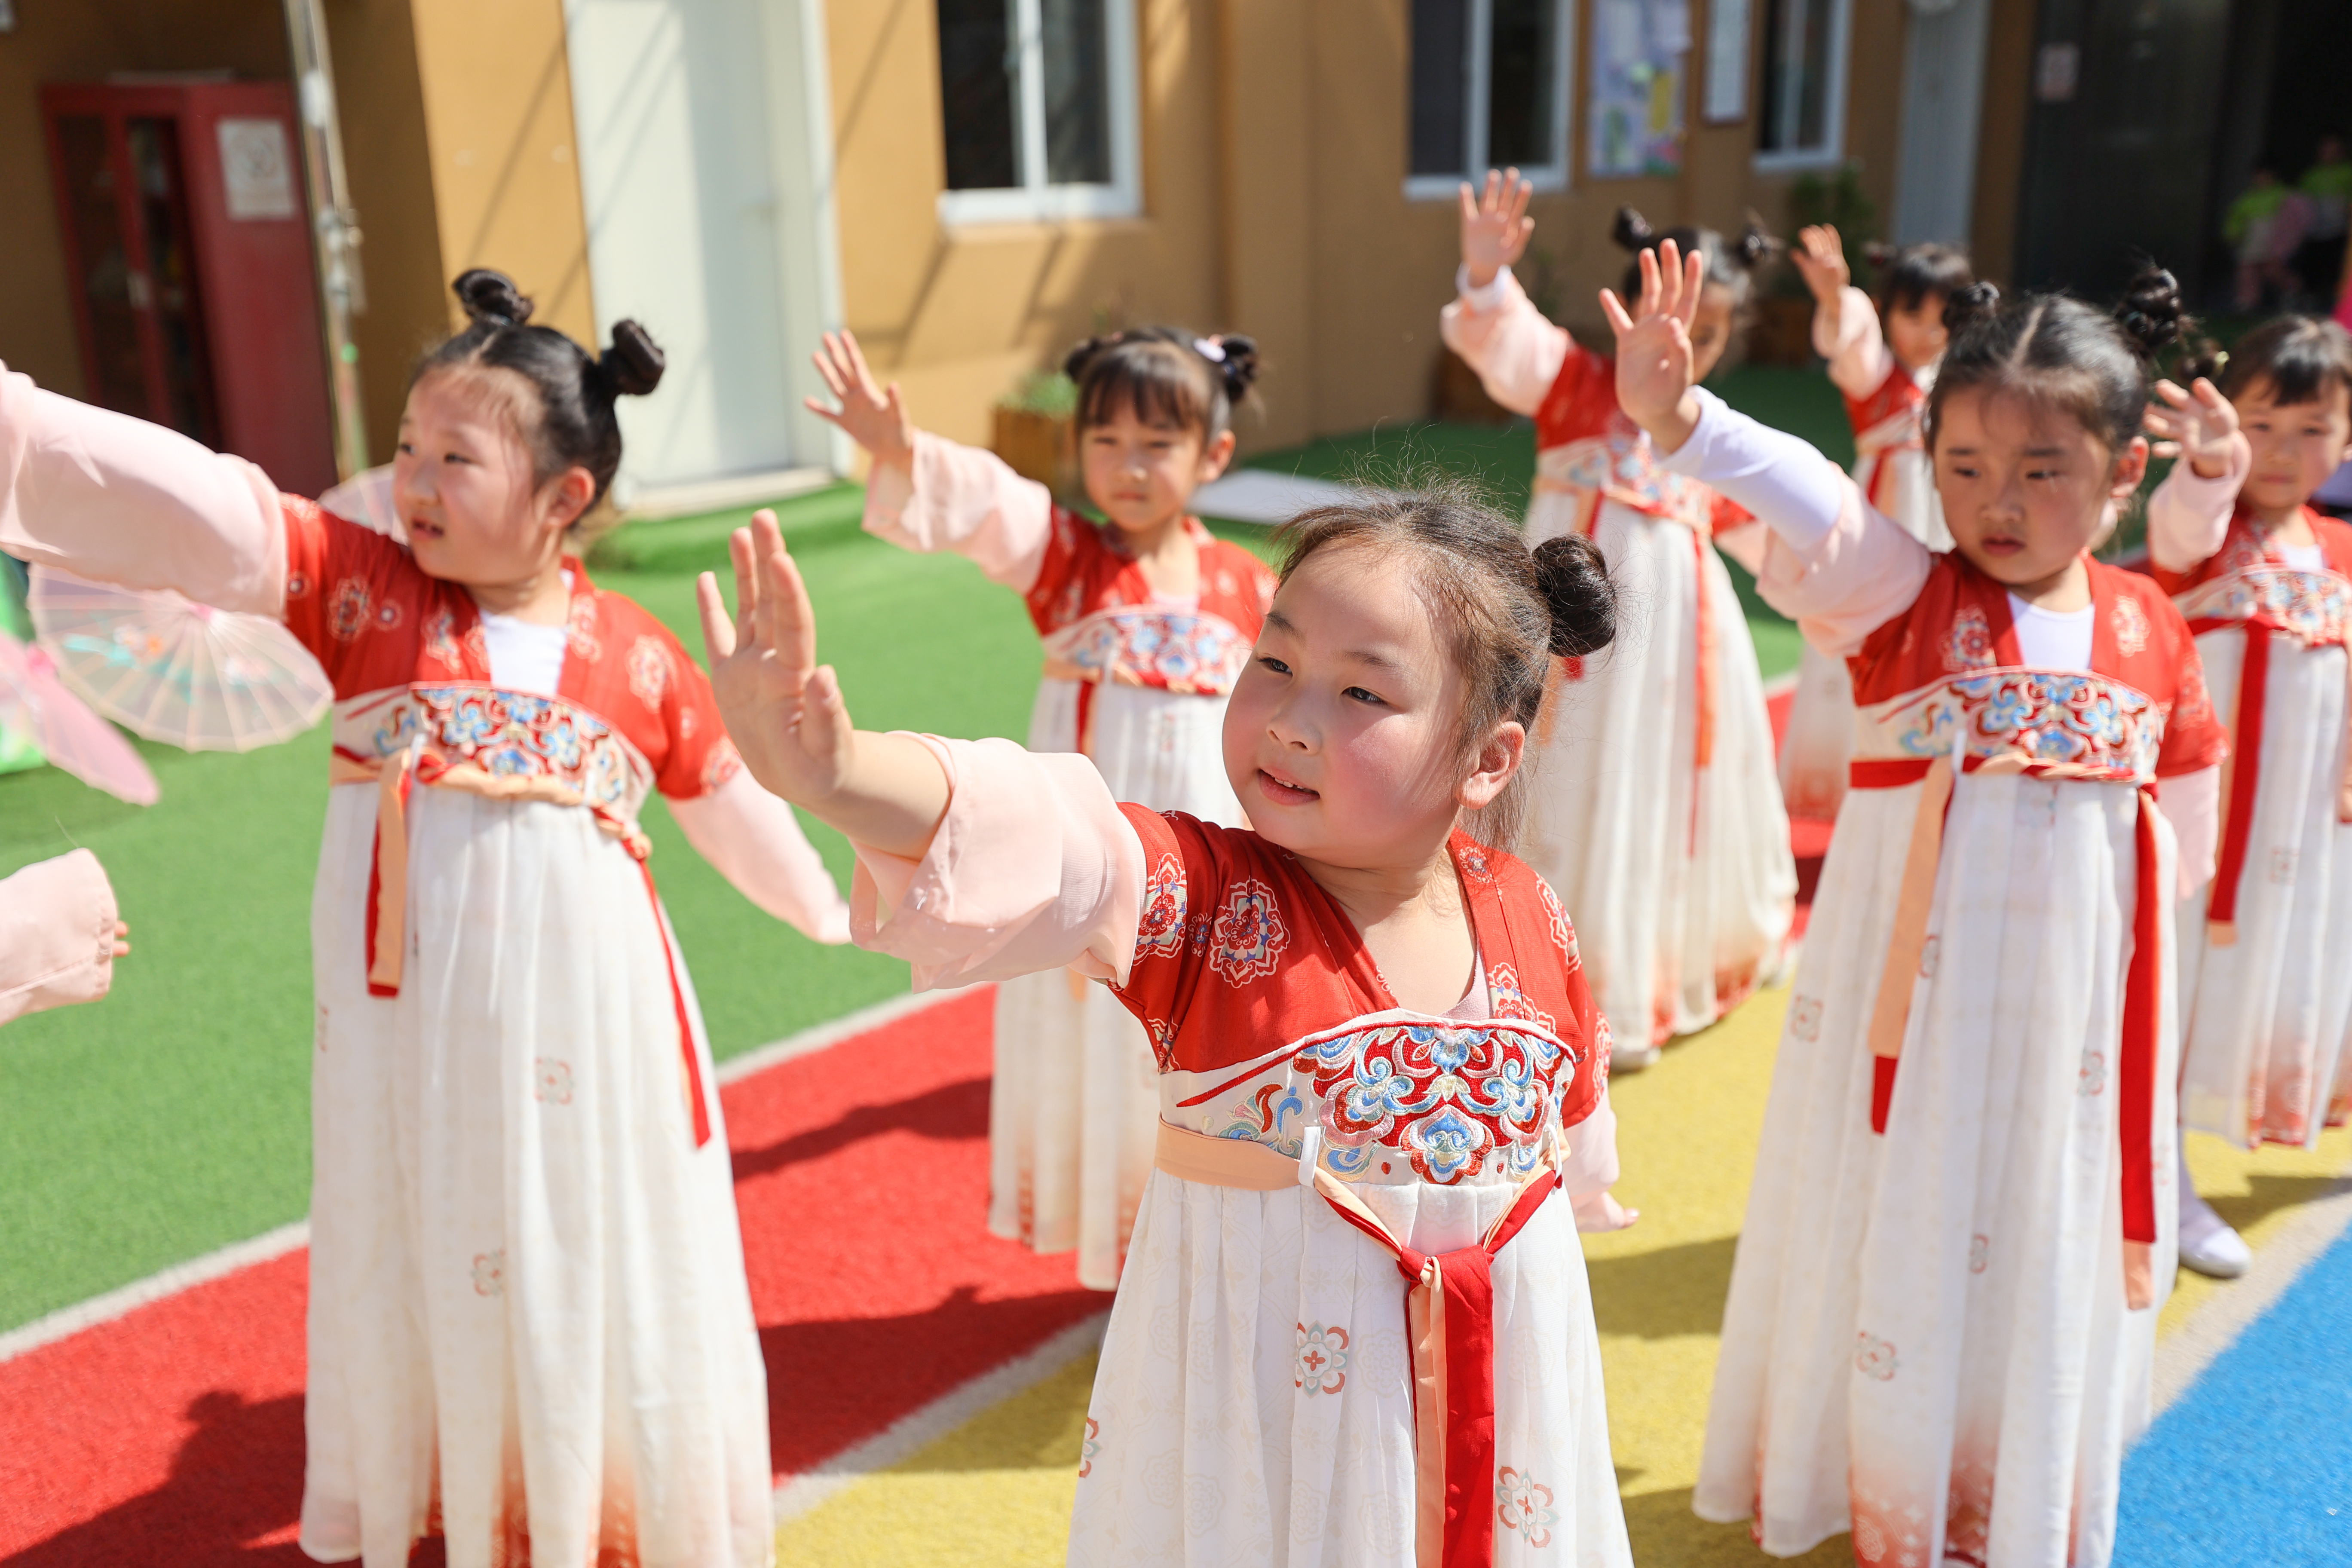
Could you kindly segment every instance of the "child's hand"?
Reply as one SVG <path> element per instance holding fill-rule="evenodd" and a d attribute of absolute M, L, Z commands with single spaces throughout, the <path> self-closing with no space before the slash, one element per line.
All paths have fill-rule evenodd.
<path fill-rule="evenodd" d="M 835 410 L 814 396 L 804 400 L 807 408 L 839 427 L 871 455 L 876 463 L 911 468 L 913 427 L 905 412 L 898 385 L 894 382 L 886 388 L 877 387 L 853 333 L 845 330 L 839 333 L 824 333 L 820 349 L 812 355 L 813 363 L 840 406 Z"/>
<path fill-rule="evenodd" d="M 1852 280 L 1850 268 L 1843 251 L 1841 237 L 1832 226 L 1818 225 L 1805 227 L 1799 234 L 1799 245 L 1790 251 L 1790 257 L 1813 296 L 1825 306 L 1836 301 Z"/>
<path fill-rule="evenodd" d="M 1498 174 L 1490 170 L 1481 195 L 1465 181 L 1459 186 L 1461 258 L 1473 288 L 1484 288 L 1492 283 L 1501 268 L 1514 264 L 1525 251 L 1535 223 L 1525 215 L 1534 186 L 1513 169 Z"/>
<path fill-rule="evenodd" d="M 1607 1190 L 1575 1195 L 1570 1200 L 1577 1230 L 1586 1233 L 1606 1232 L 1630 1227 L 1640 1216 L 1640 1211 L 1622 1206 Z"/>
<path fill-rule="evenodd" d="M 1684 258 L 1675 240 L 1667 239 L 1638 258 L 1643 289 L 1635 313 L 1630 315 L 1613 290 L 1603 289 L 1599 299 L 1617 340 L 1616 386 L 1621 407 L 1665 453 L 1676 450 L 1687 440 L 1700 416 L 1692 390 L 1696 359 L 1688 332 L 1704 287 L 1704 258 L 1697 251 Z"/>
<path fill-rule="evenodd" d="M 111 955 L 118 958 L 129 955 L 131 950 L 128 940 L 130 929 L 126 922 L 118 920 L 115 924 L 114 940 L 111 945 Z"/>
<path fill-rule="evenodd" d="M 737 530 L 730 541 L 737 584 L 737 617 L 730 619 L 713 574 L 701 574 L 697 588 L 713 687 L 729 731 L 754 778 L 771 793 L 802 805 L 819 805 L 839 788 L 852 760 L 853 733 L 834 668 L 814 664 L 814 616 L 803 580 L 787 551 L 772 511 L 755 512 L 751 530 Z"/>
<path fill-rule="evenodd" d="M 2158 439 L 2153 449 L 2154 456 L 2183 458 L 2197 476 L 2210 480 L 2224 477 L 2231 470 L 2232 449 L 2240 439 L 2237 410 L 2211 381 L 2200 376 L 2187 391 L 2168 379 L 2158 379 L 2155 389 L 2162 405 L 2151 405 L 2145 414 L 2146 428 Z"/>

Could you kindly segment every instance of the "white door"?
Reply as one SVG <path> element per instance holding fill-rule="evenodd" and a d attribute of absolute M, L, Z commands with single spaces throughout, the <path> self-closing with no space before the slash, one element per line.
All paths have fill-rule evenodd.
<path fill-rule="evenodd" d="M 604 339 L 616 320 L 636 318 L 667 353 L 666 378 L 653 397 L 623 399 L 624 492 L 827 462 L 828 443 L 799 402 L 810 388 L 806 355 L 838 310 L 831 224 L 824 80 L 803 68 L 824 58 L 809 30 L 821 25 L 802 0 L 566 0 L 567 39 L 595 314 Z"/>
<path fill-rule="evenodd" d="M 1990 0 L 1910 0 L 1893 235 L 1896 243 L 1969 243 Z"/>

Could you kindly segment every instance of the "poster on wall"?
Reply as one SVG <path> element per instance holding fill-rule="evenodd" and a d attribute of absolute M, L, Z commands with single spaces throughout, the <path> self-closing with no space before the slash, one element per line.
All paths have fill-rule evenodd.
<path fill-rule="evenodd" d="M 1591 10 L 1593 18 L 1588 136 L 1589 173 L 1596 178 L 1678 174 L 1683 164 L 1685 62 L 1692 45 L 1689 0 L 1596 0 Z"/>
<path fill-rule="evenodd" d="M 1749 64 L 1750 0 L 1712 0 L 1707 13 L 1706 70 L 1702 115 L 1708 124 L 1733 124 L 1747 118 Z"/>

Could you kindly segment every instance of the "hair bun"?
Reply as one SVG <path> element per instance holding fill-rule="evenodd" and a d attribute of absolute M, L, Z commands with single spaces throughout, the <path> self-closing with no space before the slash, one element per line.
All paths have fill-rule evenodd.
<path fill-rule="evenodd" d="M 2179 341 L 2190 324 L 2177 278 L 2169 271 L 2152 263 L 2143 268 L 2130 282 L 2115 310 L 2116 320 L 2145 357 L 2152 359 L 2162 350 Z"/>
<path fill-rule="evenodd" d="M 643 327 L 634 320 L 625 319 L 614 323 L 612 343 L 596 361 L 596 366 L 615 395 L 647 395 L 657 388 L 666 368 L 666 354 Z"/>
<path fill-rule="evenodd" d="M 1883 268 L 1890 265 L 1899 254 L 1898 248 L 1891 243 L 1882 240 L 1871 240 L 1860 247 L 1863 258 L 1873 268 Z"/>
<path fill-rule="evenodd" d="M 1596 652 L 1611 644 L 1616 630 L 1616 593 L 1599 546 L 1584 533 L 1569 533 L 1538 543 L 1532 552 L 1538 590 L 1551 612 L 1549 652 L 1558 657 L 1580 657 Z"/>
<path fill-rule="evenodd" d="M 458 275 L 452 286 L 470 321 L 499 326 L 520 326 L 529 321 L 534 307 L 533 300 L 521 295 L 512 279 L 503 273 L 488 268 L 471 268 Z"/>
<path fill-rule="evenodd" d="M 1064 374 L 1073 382 L 1082 382 L 1087 367 L 1101 354 L 1122 342 L 1125 336 L 1123 332 L 1093 335 L 1075 345 L 1065 357 L 1062 367 Z"/>
<path fill-rule="evenodd" d="M 1948 297 L 1942 321 L 1948 332 L 1957 333 L 1972 324 L 1991 316 L 1999 310 L 2000 292 L 1997 286 L 1989 281 L 1979 280 L 1955 291 Z"/>
<path fill-rule="evenodd" d="M 1732 250 L 1743 269 L 1751 271 L 1784 248 L 1783 242 L 1769 231 L 1759 216 L 1750 209 L 1745 228 Z"/>
<path fill-rule="evenodd" d="M 1237 405 L 1242 402 L 1259 375 L 1261 368 L 1255 339 L 1244 334 L 1221 334 L 1211 340 L 1222 352 L 1222 357 L 1215 361 L 1229 402 Z"/>
<path fill-rule="evenodd" d="M 1627 252 L 1637 253 L 1649 247 L 1655 238 L 1655 232 L 1644 217 L 1630 205 L 1618 207 L 1610 234 L 1613 242 Z"/>

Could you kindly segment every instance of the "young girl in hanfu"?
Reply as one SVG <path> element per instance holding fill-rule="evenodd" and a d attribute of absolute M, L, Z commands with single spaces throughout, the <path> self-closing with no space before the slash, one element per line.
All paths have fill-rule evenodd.
<path fill-rule="evenodd" d="M 1853 476 L 1865 500 L 1937 552 L 1951 549 L 1926 449 L 1921 416 L 1948 337 L 1942 315 L 1950 298 L 1974 282 L 1967 257 L 1951 247 L 1923 243 L 1872 255 L 1879 272 L 1879 300 L 1854 288 L 1837 229 L 1818 225 L 1802 229 L 1791 258 L 1817 300 L 1811 340 L 1843 398 L 1857 449 Z M 1851 683 L 1843 664 L 1808 644 L 1802 651 L 1799 680 L 1778 763 L 1784 802 L 1790 816 L 1832 819 L 1845 792 L 1855 724 Z"/>
<path fill-rule="evenodd" d="M 1850 660 L 1861 720 L 1856 754 L 1790 1005 L 1732 1281 L 1695 1510 L 1712 1521 L 1749 1520 L 1766 1552 L 1791 1556 L 1849 1527 L 1861 1563 L 2105 1564 L 2112 1551 L 2122 1445 L 2146 1419 L 2157 1304 L 2172 1279 L 2175 826 L 2191 868 L 2210 856 L 2217 762 L 2225 749 L 2187 625 L 2154 583 L 2086 555 L 2109 498 L 2129 496 L 2145 467 L 2146 345 L 2178 332 L 2179 299 L 2167 274 L 2137 289 L 2126 331 L 2084 304 L 2038 297 L 1970 321 L 1990 288 L 1962 294 L 1926 429 L 1955 551 L 1938 555 L 1876 510 L 1815 449 L 1738 415 L 1694 386 L 1686 324 L 1700 273 L 1665 256 L 1635 320 L 1606 300 L 1620 334 L 1619 393 L 1674 469 L 1705 479 L 1773 522 L 1761 588 L 1820 647 Z"/>
<path fill-rule="evenodd" d="M 2347 752 L 2347 640 L 2352 634 L 2352 527 L 2310 510 L 2310 497 L 2344 459 L 2352 434 L 2352 335 L 2332 321 L 2287 315 L 2255 328 L 2230 353 L 2220 386 L 2200 378 L 2189 391 L 2163 382 L 2148 425 L 2181 446 L 2181 458 L 2148 504 L 2148 543 L 2156 577 L 2189 621 L 2233 741 L 2215 881 L 2183 911 L 2184 1124 L 2249 1148 L 2266 1142 L 2309 1148 L 2352 1104 L 2352 752 Z M 2179 1187 L 2182 1261 L 2225 1279 L 2242 1272 L 2251 1258 L 2243 1243 L 2192 1190 L 2184 1166 Z"/>
<path fill-rule="evenodd" d="M 402 420 L 392 490 L 407 543 L 278 491 L 257 468 L 164 429 L 37 391 L 23 375 L 0 375 L 0 548 L 79 575 L 282 618 L 334 681 L 332 784 L 312 917 L 316 1003 L 303 1549 L 316 1560 L 402 1568 L 416 1538 L 437 1528 L 452 1562 L 761 1566 L 773 1558 L 767 1401 L 710 1058 L 688 973 L 654 889 L 639 811 L 658 788 L 687 837 L 750 899 L 824 942 L 846 939 L 846 909 L 784 804 L 743 773 L 702 674 L 659 622 L 629 600 L 599 591 L 566 547 L 567 531 L 603 497 L 622 456 L 614 399 L 653 390 L 662 356 L 630 321 L 601 357 L 541 326 L 505 277 L 474 270 L 457 281 L 471 323 L 420 363 Z"/>
<path fill-rule="evenodd" d="M 1623 1223 L 1605 1191 L 1616 1163 L 1601 1068 L 1607 1036 L 1582 982 L 1574 931 L 1544 882 L 1496 844 L 1508 839 L 1525 740 L 1543 703 L 1550 657 L 1590 655 L 1611 637 L 1613 598 L 1589 541 L 1555 539 L 1530 553 L 1508 522 L 1469 503 L 1406 494 L 1307 513 L 1293 525 L 1282 583 L 1224 716 L 1222 758 L 1254 831 L 1116 803 L 1091 764 L 1010 745 L 852 731 L 832 671 L 813 668 L 814 625 L 799 576 L 772 527 L 737 539 L 739 629 L 707 577 L 701 592 L 718 689 L 756 775 L 850 835 L 862 858 L 851 900 L 858 942 L 908 957 L 922 985 L 1075 967 L 1097 980 L 1149 1029 L 1160 1068 L 1156 1160 L 1108 1331 L 1087 1421 L 1068 1559 L 1078 1565 L 1146 1561 L 1244 1568 L 1310 1562 L 1362 1568 L 1630 1562 L 1610 1454 L 1597 1342 L 1575 1223 Z"/>
<path fill-rule="evenodd" d="M 1046 487 L 1018 476 L 995 457 L 911 428 L 893 388 L 877 388 L 852 336 L 827 337 L 816 364 L 841 405 L 837 412 L 813 402 L 874 457 L 865 526 L 878 536 L 915 551 L 952 550 L 974 559 L 990 578 L 1020 593 L 1045 646 L 1045 668 L 1028 731 L 1030 749 L 1090 756 L 1116 797 L 1234 826 L 1246 820 L 1218 761 L 1225 698 L 1256 637 L 1274 581 L 1265 563 L 1241 547 L 1214 539 L 1188 510 L 1193 490 L 1222 473 L 1235 447 L 1230 416 L 1255 377 L 1255 351 L 1246 337 L 1208 339 L 1153 327 L 1089 340 L 1069 353 L 1065 369 L 1079 388 L 1076 431 L 1087 493 L 1105 517 L 1099 524 L 1056 504 Z M 1081 1284 L 1113 1289 L 1150 1166 L 1159 1103 L 1150 1046 L 1140 1026 L 1102 989 L 1053 973 L 1009 980 L 997 993 L 992 1119 L 991 1230 L 1044 1253 L 1076 1250 Z"/>
<path fill-rule="evenodd" d="M 1509 271 L 1533 230 L 1525 212 L 1530 187 L 1513 172 L 1462 192 L 1460 298 L 1443 311 L 1442 334 L 1502 405 L 1536 419 L 1538 471 L 1527 535 L 1536 542 L 1572 533 L 1593 539 L 1634 612 L 1625 635 L 1601 658 L 1562 662 L 1559 695 L 1538 738 L 1528 858 L 1579 917 L 1591 987 L 1612 1028 L 1618 1068 L 1649 1066 L 1664 1039 L 1710 1026 L 1780 966 L 1797 886 L 1754 645 L 1733 584 L 1714 546 L 1761 548 L 1762 531 L 1748 515 L 1702 483 L 1659 468 L 1649 440 L 1618 408 L 1612 361 L 1580 345 L 1536 310 Z M 1734 244 L 1707 230 L 1675 231 L 1708 268 L 1693 336 L 1702 378 L 1720 362 L 1749 289 L 1749 270 L 1772 246 L 1754 228 Z M 1618 241 L 1645 255 L 1658 237 L 1628 208 L 1618 216 Z"/>

